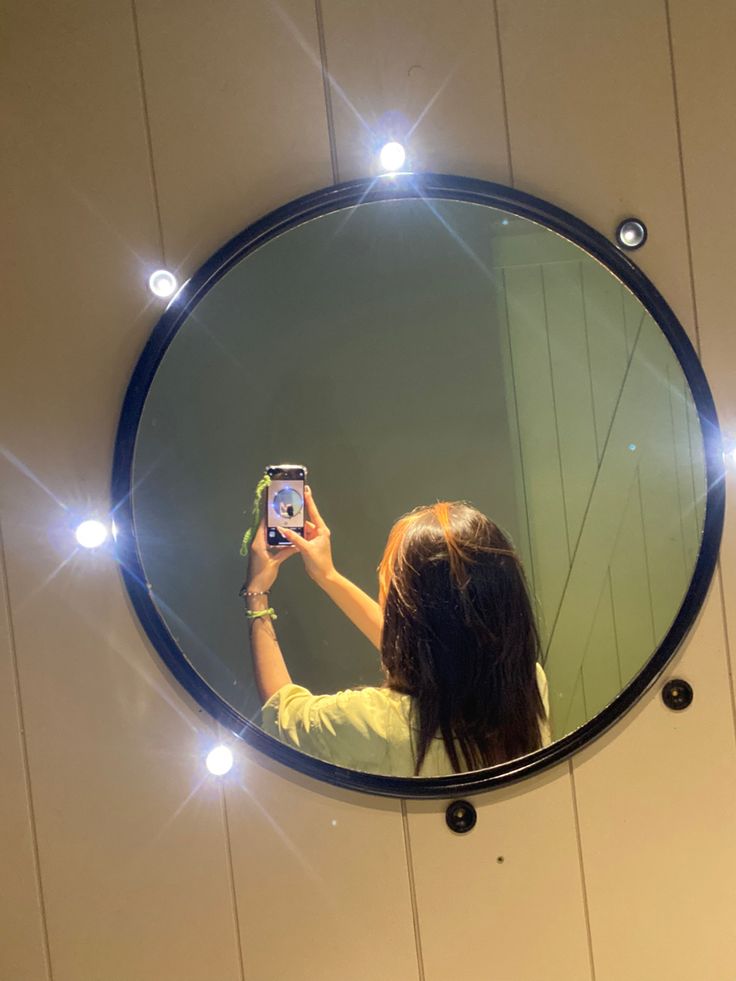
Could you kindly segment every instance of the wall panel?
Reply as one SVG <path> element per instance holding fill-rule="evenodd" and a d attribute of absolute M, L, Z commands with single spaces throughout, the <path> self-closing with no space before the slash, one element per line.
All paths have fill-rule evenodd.
<path fill-rule="evenodd" d="M 510 268 L 504 271 L 504 283 L 511 366 L 518 424 L 519 434 L 519 453 L 522 463 L 524 484 L 523 493 L 527 508 L 530 546 L 528 567 L 532 586 L 537 599 L 542 642 L 545 647 L 553 628 L 569 565 L 568 541 L 564 491 L 555 403 L 555 389 L 551 370 L 542 267 L 531 265 Z"/>
<path fill-rule="evenodd" d="M 569 556 L 573 553 L 578 540 L 595 475 L 597 456 L 592 388 L 589 370 L 589 359 L 581 276 L 580 262 L 560 262 L 544 267 L 545 314 L 549 333 L 550 365 L 554 381 L 557 428 L 564 494 Z"/>
<path fill-rule="evenodd" d="M 5 63 L 11 74 L 14 111 L 4 132 L 3 185 L 11 188 L 9 226 L 14 238 L 13 273 L 5 293 L 9 328 L 3 368 L 2 417 L 15 420 L 2 455 L 3 515 L 10 595 L 54 981 L 181 978 L 198 981 L 211 972 L 227 981 L 240 977 L 218 788 L 201 782 L 201 755 L 213 729 L 164 675 L 131 614 L 115 563 L 103 549 L 92 555 L 73 547 L 74 517 L 90 509 L 106 511 L 113 435 L 132 355 L 155 317 L 145 293 L 145 271 L 158 252 L 130 3 L 14 5 L 10 20 L 14 41 Z"/>
<path fill-rule="evenodd" d="M 212 725 L 188 704 L 141 638 L 112 558 L 101 551 L 83 554 L 69 543 L 69 518 L 41 489 L 6 465 L 2 476 L 9 496 L 6 539 L 10 585 L 52 969 L 55 981 L 104 977 L 114 981 L 172 976 L 198 981 L 212 968 L 224 979 L 237 981 L 239 972 L 219 789 L 203 768 L 203 758 L 213 739 Z M 54 482 L 54 490 L 66 499 L 74 488 Z M 198 936 L 207 934 L 212 949 L 204 950 Z"/>
<path fill-rule="evenodd" d="M 303 0 L 239 3 L 234 0 L 215 0 L 204 6 L 196 0 L 136 0 L 142 67 L 166 261 L 185 279 L 220 245 L 263 214 L 297 196 L 332 183 L 318 34 L 314 3 Z"/>
<path fill-rule="evenodd" d="M 625 719 L 574 759 L 596 981 L 643 981 L 663 977 L 677 981 L 690 981 L 694 977 L 728 981 L 733 977 L 734 936 L 733 913 L 736 900 L 736 846 L 732 829 L 736 820 L 736 775 L 733 764 L 732 731 L 719 586 L 714 584 L 695 631 L 665 675 Z M 667 678 L 684 678 L 693 685 L 695 697 L 691 706 L 678 714 L 666 708 L 658 695 Z"/>
<path fill-rule="evenodd" d="M 2 876 L 3 886 L 0 890 L 0 922 L 3 928 L 0 943 L 0 977 L 23 981 L 45 981 L 49 978 L 42 893 L 35 847 L 35 827 L 32 820 L 32 798 L 29 784 L 22 723 L 19 687 L 17 683 L 16 660 L 7 591 L 3 542 L 0 534 L 0 781 L 3 791 L 0 795 L 0 829 Z"/>
<path fill-rule="evenodd" d="M 666 711 L 653 690 L 630 717 L 581 756 L 575 767 L 583 855 L 588 891 L 596 979 L 706 976 L 726 979 L 733 957 L 717 953 L 716 936 L 727 927 L 719 911 L 710 921 L 711 901 L 733 909 L 733 895 L 724 885 L 713 886 L 718 862 L 732 870 L 733 847 L 726 833 L 734 814 L 733 749 L 719 586 L 713 588 L 709 610 L 675 669 L 693 682 L 701 704 L 680 720 Z M 651 238 L 635 259 L 661 289 L 694 337 L 686 234 L 665 7 L 658 3 L 605 5 L 569 2 L 562 5 L 501 3 L 501 28 L 514 175 L 517 185 L 566 206 L 601 230 L 609 233 L 624 214 L 639 214 L 649 223 Z M 697 856 L 687 846 L 694 840 L 708 841 L 707 856 Z M 671 862 L 678 845 L 686 853 L 681 862 Z M 692 896 L 709 897 L 697 912 Z M 685 947 L 675 937 L 697 937 Z M 706 972 L 701 959 L 704 949 L 709 951 Z M 705 800 L 713 812 L 701 817 Z"/>
<path fill-rule="evenodd" d="M 247 981 L 280 981 L 285 978 L 314 976 L 323 981 L 375 981 L 377 974 L 406 981 L 415 981 L 419 976 L 400 802 L 339 791 L 287 770 L 246 747 L 240 747 L 236 769 L 227 779 L 227 809 L 232 848 L 235 890 Z"/>
<path fill-rule="evenodd" d="M 336 0 L 322 0 L 333 122 L 339 181 L 377 174 L 375 155 L 387 138 L 402 138 L 408 150 L 408 169 L 454 173 L 509 183 L 508 155 L 493 5 L 472 0 L 455 0 L 451 6 L 441 0 L 413 0 L 346 3 Z"/>
<path fill-rule="evenodd" d="M 732 300 L 733 258 L 736 248 L 736 204 L 733 193 L 733 162 L 736 151 L 736 121 L 732 109 L 736 93 L 736 67 L 732 54 L 736 36 L 736 8 L 726 0 L 711 0 L 705 16 L 685 1 L 671 0 L 670 7 L 675 76 L 677 88 L 695 294 L 703 364 L 714 392 L 722 428 L 728 439 L 727 448 L 736 449 L 736 386 L 733 381 L 736 362 L 736 335 Z M 736 602 L 736 458 L 732 457 L 726 476 L 727 514 L 720 559 L 730 646 L 732 683 L 736 665 Z"/>
<path fill-rule="evenodd" d="M 521 981 L 591 981 L 583 888 L 578 859 L 574 807 L 567 764 L 541 776 L 509 788 L 472 798 L 479 814 L 474 830 L 459 836 L 448 829 L 443 812 L 449 802 L 407 801 L 407 810 L 425 980 L 434 981 L 459 976 L 471 979 L 494 978 Z"/>
<path fill-rule="evenodd" d="M 652 238 L 636 255 L 636 262 L 649 275 L 690 331 L 693 325 L 676 129 L 665 8 L 659 0 L 626 0 L 613 4 L 600 0 L 566 0 L 562 3 L 548 3 L 543 0 L 498 0 L 514 186 L 557 203 L 611 238 L 620 219 L 636 214 L 647 223 Z"/>

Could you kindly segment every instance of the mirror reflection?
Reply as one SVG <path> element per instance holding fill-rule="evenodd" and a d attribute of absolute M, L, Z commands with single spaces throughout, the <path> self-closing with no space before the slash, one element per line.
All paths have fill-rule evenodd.
<path fill-rule="evenodd" d="M 440 576 L 401 657 L 442 633 L 444 646 L 467 658 L 471 638 L 455 643 L 459 624 L 474 618 L 480 603 L 476 589 L 454 587 L 448 557 L 467 515 L 481 514 L 507 543 L 510 555 L 490 553 L 497 578 L 507 566 L 528 583 L 529 610 L 540 641 L 516 657 L 517 675 L 499 673 L 498 630 L 486 618 L 476 631 L 497 662 L 492 713 L 526 704 L 526 739 L 503 748 L 497 726 L 474 722 L 479 738 L 442 740 L 439 717 L 428 742 L 421 776 L 453 770 L 452 744 L 461 768 L 477 768 L 481 743 L 498 755 L 522 755 L 548 739 L 556 740 L 598 714 L 642 669 L 668 630 L 684 598 L 699 551 L 705 504 L 705 460 L 698 416 L 681 367 L 665 337 L 636 298 L 607 270 L 578 247 L 542 226 L 488 206 L 449 200 L 402 199 L 367 203 L 313 219 L 278 236 L 241 260 L 201 298 L 168 347 L 148 393 L 136 440 L 132 502 L 138 547 L 153 601 L 185 657 L 213 690 L 239 713 L 282 739 L 293 739 L 259 691 L 247 635 L 274 630 L 294 687 L 315 695 L 386 699 L 386 679 L 397 684 L 406 751 L 400 776 L 413 773 L 421 724 L 417 688 L 380 659 L 374 632 L 362 630 L 306 571 L 298 554 L 282 560 L 267 600 L 279 617 L 248 621 L 237 590 L 247 575 L 247 562 L 238 554 L 256 486 L 267 465 L 291 461 L 309 467 L 308 484 L 328 528 L 335 569 L 380 611 L 379 630 L 390 611 L 391 575 L 381 597 L 377 573 L 391 530 L 402 515 L 426 505 L 404 545 L 421 529 L 430 537 L 420 547 L 446 549 L 415 575 Z M 478 570 L 479 520 L 458 546 L 457 584 Z M 359 760 L 352 747 L 343 765 L 397 775 L 387 757 Z M 301 750 L 324 757 L 329 752 L 319 738 Z M 393 558 L 413 566 L 412 554 L 399 550 Z M 547 678 L 549 719 L 540 710 Z M 438 515 L 437 502 L 455 503 Z"/>

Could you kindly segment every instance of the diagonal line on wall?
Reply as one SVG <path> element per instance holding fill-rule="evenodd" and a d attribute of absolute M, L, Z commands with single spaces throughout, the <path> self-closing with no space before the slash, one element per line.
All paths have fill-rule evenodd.
<path fill-rule="evenodd" d="M 168 268 L 166 257 L 164 237 L 160 203 L 156 173 L 149 111 L 146 91 L 139 26 L 135 0 L 131 0 L 131 8 L 138 66 L 139 83 L 150 172 L 161 258 L 164 268 Z"/>
<path fill-rule="evenodd" d="M 716 567 L 716 571 L 720 595 L 720 600 L 723 620 L 723 624 L 726 652 L 726 665 L 729 678 L 733 724 L 734 724 L 734 738 L 736 742 L 736 679 L 734 676 L 734 669 L 731 656 L 731 648 L 729 634 L 726 604 L 725 591 L 723 582 L 722 567 L 719 559 Z"/>
<path fill-rule="evenodd" d="M 581 833 L 573 762 L 571 758 L 568 762 L 570 777 L 570 781 L 575 831 L 576 836 L 582 894 L 588 947 L 591 981 L 596 981 L 589 906 L 585 873 Z"/>
<path fill-rule="evenodd" d="M 3 581 L 3 593 L 2 600 L 6 609 L 16 708 L 19 730 L 24 780 L 31 836 L 35 881 L 41 924 L 44 962 L 48 981 L 53 981 L 45 899 L 41 871 L 35 811 L 26 737 L 26 730 L 23 709 L 15 637 L 10 600 L 6 558 L 2 525 L 0 520 L 0 565 Z"/>
<path fill-rule="evenodd" d="M 420 929 L 414 872 L 414 866 L 411 847 L 410 834 L 406 801 L 400 800 L 407 869 L 415 940 L 418 974 L 418 981 L 425 981 Z"/>
<path fill-rule="evenodd" d="M 315 0 L 315 10 L 317 26 L 321 67 L 327 122 L 330 156 L 333 179 L 334 184 L 339 183 L 339 165 L 338 161 L 331 87 L 328 66 L 323 14 L 321 0 Z"/>
<path fill-rule="evenodd" d="M 510 129 L 503 62 L 501 39 L 500 23 L 498 9 L 498 0 L 494 0 L 494 14 L 499 72 L 500 87 L 502 99 L 502 107 L 505 133 L 506 139 L 507 161 L 509 180 L 510 187 L 514 187 L 514 178 L 511 147 Z"/>
<path fill-rule="evenodd" d="M 245 972 L 239 912 L 233 865 L 229 818 L 227 808 L 225 784 L 221 782 L 220 789 L 221 803 L 226 849 L 227 861 L 229 873 L 231 897 L 239 965 L 241 981 L 245 981 Z"/>
<path fill-rule="evenodd" d="M 674 113 L 682 199 L 686 238 L 691 299 L 693 310 L 695 338 L 695 346 L 700 357 L 700 343 L 699 320 L 695 288 L 693 255 L 692 254 L 690 223 L 682 143 L 682 138 L 675 64 L 669 4 L 669 0 L 665 0 L 665 10 L 667 37 L 672 85 Z"/>
<path fill-rule="evenodd" d="M 637 332 L 622 380 L 617 398 L 601 451 L 594 479 L 580 526 L 580 531 L 571 558 L 566 579 L 562 590 L 561 597 L 549 637 L 547 649 L 551 646 L 572 573 L 578 550 L 584 533 L 590 507 L 599 479 L 612 431 L 615 423 L 626 382 L 630 372 L 646 315 L 645 310 L 638 326 Z"/>

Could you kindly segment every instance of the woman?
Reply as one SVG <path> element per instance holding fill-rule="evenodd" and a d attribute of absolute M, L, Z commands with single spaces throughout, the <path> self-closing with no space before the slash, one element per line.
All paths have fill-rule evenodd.
<path fill-rule="evenodd" d="M 254 540 L 245 594 L 252 629 L 251 642 L 255 679 L 264 704 L 262 714 L 265 731 L 309 754 L 351 768 L 397 776 L 432 776 L 479 769 L 527 754 L 550 742 L 546 679 L 539 663 L 539 641 L 523 570 L 510 542 L 490 520 L 465 502 L 443 502 L 413 510 L 393 525 L 379 569 L 379 603 L 336 571 L 331 556 L 330 533 L 317 508 L 310 490 L 305 488 L 308 519 L 304 538 L 285 528 L 278 529 L 295 549 L 268 550 L 263 521 Z M 317 696 L 292 682 L 277 642 L 268 595 L 282 562 L 298 551 L 309 575 L 379 650 L 386 683 L 380 688 L 365 688 Z"/>

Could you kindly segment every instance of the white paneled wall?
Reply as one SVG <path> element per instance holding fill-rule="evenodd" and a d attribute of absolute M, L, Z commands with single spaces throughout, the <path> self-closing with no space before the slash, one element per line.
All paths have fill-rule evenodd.
<path fill-rule="evenodd" d="M 399 110 L 415 121 L 414 166 L 508 182 L 570 210 L 607 235 L 629 213 L 645 218 L 651 238 L 636 260 L 664 294 L 701 350 L 725 427 L 736 433 L 736 357 L 730 291 L 736 209 L 733 192 L 736 15 L 725 0 L 699 8 L 685 0 L 432 2 L 164 0 L 43 1 L 8 6 L 5 91 L 11 104 L 3 134 L 3 188 L 12 245 L 6 264 L 2 404 L 2 520 L 7 587 L 0 650 L 0 981 L 276 980 L 286 978 L 435 981 L 448 976 L 509 981 L 732 980 L 734 973 L 736 750 L 727 625 L 736 636 L 736 523 L 730 503 L 721 569 L 694 631 L 666 674 L 685 677 L 695 686 L 694 706 L 678 716 L 663 708 L 656 685 L 625 719 L 572 761 L 519 785 L 476 797 L 479 824 L 465 839 L 447 831 L 443 803 L 384 800 L 324 787 L 239 746 L 236 770 L 224 787 L 203 771 L 202 758 L 218 729 L 171 680 L 139 628 L 110 555 L 74 555 L 68 533 L 75 512 L 107 501 L 114 432 L 127 379 L 161 308 L 146 293 L 146 273 L 165 262 L 186 278 L 216 247 L 255 218 L 301 193 L 374 171 L 368 152 L 384 111 Z"/>

